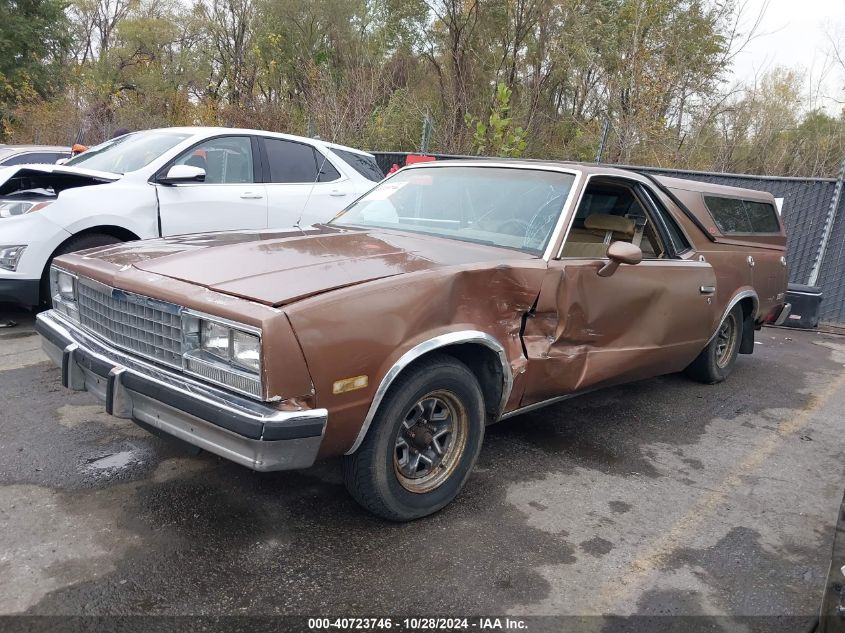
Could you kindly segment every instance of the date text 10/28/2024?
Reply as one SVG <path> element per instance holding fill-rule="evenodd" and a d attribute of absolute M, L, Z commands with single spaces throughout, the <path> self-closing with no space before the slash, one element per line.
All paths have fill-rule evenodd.
<path fill-rule="evenodd" d="M 441 617 L 405 617 L 401 618 L 381 617 L 368 618 L 364 617 L 352 617 L 346 618 L 308 618 L 307 626 L 309 630 L 339 630 L 343 631 L 362 630 L 395 630 L 399 631 L 440 630 L 527 630 L 527 623 L 520 618 L 500 617 L 477 617 L 471 618 L 459 617 L 455 618 Z"/>

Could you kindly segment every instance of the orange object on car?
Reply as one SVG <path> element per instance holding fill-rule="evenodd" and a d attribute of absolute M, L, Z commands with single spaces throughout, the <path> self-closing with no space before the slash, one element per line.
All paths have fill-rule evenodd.
<path fill-rule="evenodd" d="M 437 159 L 433 156 L 423 155 L 417 155 L 411 154 L 406 157 L 405 165 L 410 165 L 419 163 L 435 161 Z"/>

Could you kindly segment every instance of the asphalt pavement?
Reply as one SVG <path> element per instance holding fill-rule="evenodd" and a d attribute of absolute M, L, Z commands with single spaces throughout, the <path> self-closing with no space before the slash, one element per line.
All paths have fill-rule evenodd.
<path fill-rule="evenodd" d="M 343 490 L 337 462 L 329 461 L 304 471 L 258 474 L 205 453 L 196 455 L 103 412 L 92 396 L 62 389 L 58 370 L 45 360 L 29 314 L 0 309 L 0 320 L 14 318 L 20 325 L 0 332 L 0 613 L 56 615 L 141 614 L 269 615 L 598 614 L 792 616 L 813 617 L 823 592 L 837 511 L 845 486 L 845 338 L 814 332 L 764 328 L 752 356 L 740 356 L 734 374 L 722 385 L 706 386 L 672 375 L 596 392 L 489 427 L 478 465 L 458 500 L 433 517 L 402 525 L 386 523 L 363 512 Z"/>

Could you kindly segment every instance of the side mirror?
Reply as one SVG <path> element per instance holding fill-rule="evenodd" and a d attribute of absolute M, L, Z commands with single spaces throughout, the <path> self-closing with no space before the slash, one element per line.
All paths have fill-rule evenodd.
<path fill-rule="evenodd" d="M 639 247 L 631 243 L 620 241 L 616 241 L 609 245 L 607 252 L 608 262 L 599 270 L 597 274 L 602 277 L 608 277 L 614 274 L 620 264 L 636 265 L 642 261 L 642 252 Z"/>
<path fill-rule="evenodd" d="M 165 177 L 158 179 L 158 183 L 166 185 L 174 185 L 182 183 L 189 183 L 204 182 L 206 175 L 205 170 L 199 167 L 181 164 L 171 166 Z"/>

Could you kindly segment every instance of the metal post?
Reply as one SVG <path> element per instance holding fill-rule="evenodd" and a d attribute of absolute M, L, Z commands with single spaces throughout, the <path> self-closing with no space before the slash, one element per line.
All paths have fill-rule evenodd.
<path fill-rule="evenodd" d="M 595 162 L 600 164 L 607 138 L 609 130 L 609 119 L 605 118 L 603 125 L 600 143 L 596 157 Z"/>
<path fill-rule="evenodd" d="M 833 228 L 836 214 L 842 197 L 843 183 L 845 179 L 845 157 L 844 157 L 838 174 L 834 192 L 826 218 L 823 232 L 818 251 L 808 278 L 807 285 L 812 286 L 816 286 L 820 273 L 821 267 Z"/>
<path fill-rule="evenodd" d="M 432 129 L 432 122 L 428 112 L 424 116 L 421 140 L 420 145 L 420 153 L 424 154 L 428 154 L 431 139 Z"/>

